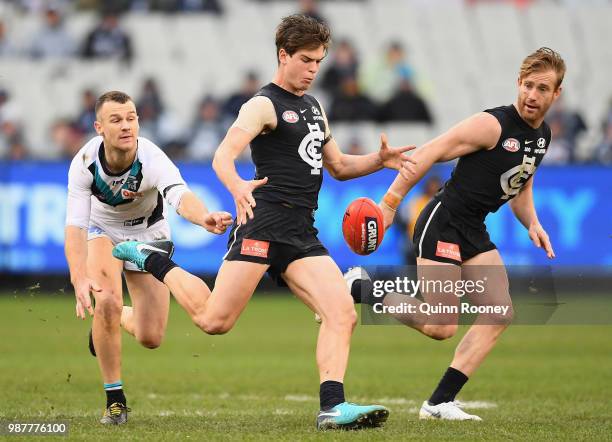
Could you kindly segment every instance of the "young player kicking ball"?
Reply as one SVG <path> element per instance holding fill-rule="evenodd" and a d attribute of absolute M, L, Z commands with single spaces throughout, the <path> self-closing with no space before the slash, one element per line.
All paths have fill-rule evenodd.
<path fill-rule="evenodd" d="M 283 19 L 277 29 L 276 40 L 278 66 L 274 79 L 243 106 L 237 119 L 216 152 L 213 166 L 219 178 L 232 194 L 236 205 L 237 218 L 230 234 L 228 250 L 218 274 L 213 292 L 199 279 L 180 268 L 164 254 L 144 249 L 141 242 L 128 242 L 117 245 L 113 253 L 117 257 L 137 264 L 168 286 L 175 297 L 202 330 L 210 334 L 226 333 L 233 327 L 265 272 L 288 285 L 292 292 L 322 318 L 316 353 L 320 379 L 320 411 L 317 418 L 317 429 L 375 427 L 387 420 L 388 410 L 380 405 L 357 405 L 345 401 L 343 380 L 348 361 L 350 340 L 357 316 L 341 272 L 317 237 L 317 230 L 313 225 L 324 166 L 336 179 L 345 180 L 373 173 L 385 167 L 396 169 L 408 177 L 410 165 L 404 153 L 413 147 L 389 148 L 383 136 L 380 151 L 368 155 L 356 156 L 342 154 L 331 135 L 323 109 L 318 101 L 306 92 L 316 77 L 330 41 L 330 31 L 326 25 L 304 15 L 293 15 Z M 249 143 L 256 169 L 255 180 L 244 181 L 236 172 L 234 162 Z"/>

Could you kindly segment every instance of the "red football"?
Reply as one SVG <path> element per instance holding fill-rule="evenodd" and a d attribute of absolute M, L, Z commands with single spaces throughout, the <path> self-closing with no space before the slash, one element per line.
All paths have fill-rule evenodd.
<path fill-rule="evenodd" d="M 362 197 L 353 201 L 347 208 L 345 212 L 342 225 L 343 235 L 346 242 L 351 250 L 357 254 L 362 255 L 367 255 L 373 253 L 382 242 L 384 234 L 384 224 L 382 211 L 376 203 L 368 198 Z"/>

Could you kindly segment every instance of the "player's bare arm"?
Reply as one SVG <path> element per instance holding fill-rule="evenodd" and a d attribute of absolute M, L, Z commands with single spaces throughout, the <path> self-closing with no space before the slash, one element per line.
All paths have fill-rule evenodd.
<path fill-rule="evenodd" d="M 525 183 L 525 184 L 518 195 L 510 201 L 510 206 L 515 216 L 528 230 L 530 239 L 532 240 L 536 247 L 544 249 L 549 259 L 555 258 L 555 254 L 550 241 L 548 234 L 541 225 L 538 219 L 533 199 L 533 184 L 534 176 Z"/>
<path fill-rule="evenodd" d="M 254 137 L 249 133 L 240 128 L 232 127 L 229 131 L 217 150 L 213 160 L 213 167 L 219 179 L 230 192 L 234 199 L 236 207 L 236 216 L 238 220 L 238 224 L 245 224 L 248 219 L 253 219 L 253 208 L 256 204 L 252 194 L 254 189 L 267 183 L 267 177 L 257 180 L 245 180 L 240 177 L 235 168 L 235 160 L 239 156 Z"/>
<path fill-rule="evenodd" d="M 72 161 L 69 171 L 68 181 L 67 222 L 65 230 L 65 253 L 70 273 L 70 279 L 75 291 L 76 303 L 76 316 L 82 319 L 86 317 L 86 311 L 93 316 L 93 308 L 90 296 L 91 291 L 100 292 L 99 286 L 87 276 L 87 228 L 89 223 L 91 202 L 91 190 L 78 165 L 80 160 L 77 155 Z"/>
<path fill-rule="evenodd" d="M 404 177 L 408 179 L 410 175 L 416 173 L 414 166 L 416 163 L 414 159 L 404 154 L 416 148 L 416 146 L 389 147 L 386 134 L 381 134 L 381 143 L 380 150 L 366 155 L 351 155 L 342 153 L 339 148 L 336 142 L 333 138 L 323 147 L 323 156 L 324 166 L 333 177 L 339 180 L 346 180 L 355 178 L 373 173 L 385 168 L 397 170 Z"/>
<path fill-rule="evenodd" d="M 239 224 L 244 224 L 249 219 L 253 219 L 253 213 L 252 209 L 256 204 L 252 194 L 253 190 L 267 183 L 267 177 L 257 180 L 248 181 L 241 178 L 235 169 L 235 160 L 244 150 L 256 136 L 265 131 L 272 130 L 276 124 L 276 118 L 272 102 L 264 97 L 254 97 L 242 106 L 238 118 L 230 128 L 217 150 L 214 157 L 212 166 L 220 180 L 233 196 L 236 207 L 236 216 Z"/>
<path fill-rule="evenodd" d="M 400 174 L 394 180 L 380 205 L 384 215 L 386 229 L 391 225 L 397 208 L 410 189 L 426 174 L 435 163 L 450 161 L 482 149 L 488 149 L 495 146 L 501 134 L 501 126 L 495 117 L 485 112 L 481 112 L 466 119 L 444 133 L 415 150 L 411 157 L 414 162 L 415 172 L 406 177 Z"/>
<path fill-rule="evenodd" d="M 65 228 L 65 252 L 70 272 L 70 276 L 71 282 L 75 290 L 76 304 L 76 316 L 82 319 L 86 318 L 85 310 L 93 317 L 93 308 L 91 302 L 90 294 L 91 290 L 99 292 L 101 290 L 94 281 L 87 277 L 86 269 L 87 255 L 87 231 L 79 227 L 70 225 Z"/>
<path fill-rule="evenodd" d="M 186 192 L 181 198 L 179 207 L 177 212 L 183 217 L 194 224 L 202 226 L 208 231 L 215 234 L 223 234 L 226 230 L 228 226 L 232 224 L 232 217 L 230 213 L 222 211 L 214 212 L 209 212 L 204 202 L 200 199 L 192 192 Z"/>

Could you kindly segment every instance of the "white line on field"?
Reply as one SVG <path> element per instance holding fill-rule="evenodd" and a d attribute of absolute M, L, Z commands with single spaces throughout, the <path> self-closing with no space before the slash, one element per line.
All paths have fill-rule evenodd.
<path fill-rule="evenodd" d="M 389 397 L 375 398 L 375 399 L 364 397 L 357 397 L 353 399 L 359 403 L 378 403 L 383 405 L 387 404 L 400 405 L 413 405 L 419 404 L 422 402 L 413 399 Z M 460 401 L 462 407 L 469 409 L 488 409 L 497 407 L 496 403 L 488 401 L 476 400 L 472 401 Z M 318 397 L 310 395 L 287 395 L 283 398 L 287 401 L 301 402 L 318 401 Z M 413 408 L 408 409 L 412 410 Z"/>
<path fill-rule="evenodd" d="M 460 401 L 460 403 L 463 408 L 474 409 L 487 409 L 496 408 L 497 404 L 493 402 L 483 401 Z"/>

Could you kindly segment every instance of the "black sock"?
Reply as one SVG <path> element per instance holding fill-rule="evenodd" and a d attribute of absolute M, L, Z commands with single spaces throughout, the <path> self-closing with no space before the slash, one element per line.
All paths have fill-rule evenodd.
<path fill-rule="evenodd" d="M 179 267 L 175 263 L 164 255 L 160 253 L 153 253 L 148 257 L 146 258 L 144 266 L 145 270 L 153 275 L 157 279 L 162 282 L 167 273 L 175 267 Z"/>
<path fill-rule="evenodd" d="M 373 297 L 373 284 L 370 280 L 366 279 L 358 279 L 353 282 L 351 289 L 351 295 L 353 298 L 355 304 L 363 303 L 364 304 L 372 305 L 377 302 L 382 302 L 383 298 Z"/>
<path fill-rule="evenodd" d="M 127 402 L 124 394 L 123 389 L 118 389 L 114 390 L 106 390 L 107 404 L 106 406 L 107 408 L 112 404 L 117 402 L 122 404 L 127 405 Z"/>
<path fill-rule="evenodd" d="M 326 381 L 320 384 L 320 410 L 326 410 L 330 409 L 339 404 L 345 402 L 343 383 L 335 381 Z"/>
<path fill-rule="evenodd" d="M 432 405 L 437 405 L 441 403 L 454 401 L 457 394 L 468 380 L 468 377 L 462 372 L 451 367 L 449 367 L 443 376 L 428 402 Z"/>

